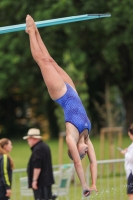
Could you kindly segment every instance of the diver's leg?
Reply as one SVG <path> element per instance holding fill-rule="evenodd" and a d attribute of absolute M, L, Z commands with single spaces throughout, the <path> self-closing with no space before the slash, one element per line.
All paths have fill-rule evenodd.
<path fill-rule="evenodd" d="M 50 95 L 52 99 L 57 99 L 61 97 L 66 91 L 66 86 L 62 78 L 55 68 L 54 67 L 49 60 L 49 58 L 47 54 L 46 55 L 42 53 L 42 50 L 41 50 L 36 37 L 35 31 L 35 27 L 31 17 L 28 15 L 27 14 L 26 21 L 26 31 L 29 35 L 30 45 L 32 55 L 35 61 L 36 61 L 40 68 L 43 76 L 44 81 L 48 89 Z"/>
<path fill-rule="evenodd" d="M 44 55 L 47 56 L 47 57 L 53 66 L 54 66 L 56 70 L 60 75 L 64 81 L 64 82 L 69 84 L 75 89 L 76 89 L 74 84 L 72 80 L 68 74 L 60 67 L 50 55 L 43 41 L 42 40 L 42 39 L 38 30 L 35 24 L 36 30 L 36 37 L 41 50 Z"/>

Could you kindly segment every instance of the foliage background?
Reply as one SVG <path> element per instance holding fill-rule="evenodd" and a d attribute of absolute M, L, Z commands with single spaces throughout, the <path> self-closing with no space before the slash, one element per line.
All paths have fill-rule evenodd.
<path fill-rule="evenodd" d="M 121 3 L 117 0 L 105 1 L 102 0 L 98 1 L 88 0 L 90 1 L 76 0 L 41 0 L 37 1 L 33 0 L 21 1 L 1 0 L 0 5 L 0 27 L 5 26 L 25 23 L 26 14 L 29 14 L 37 21 L 77 15 L 83 14 L 106 13 L 111 13 L 111 18 L 98 19 L 43 28 L 39 29 L 42 37 L 51 55 L 61 67 L 67 71 L 74 81 L 80 96 L 86 108 L 92 123 L 92 134 L 98 134 L 101 127 L 116 126 L 122 126 L 127 129 L 133 118 L 133 81 L 132 77 L 133 73 L 133 56 L 132 58 L 133 42 L 132 38 L 133 26 L 132 20 L 133 16 L 133 9 L 132 11 L 133 2 L 129 0 L 122 0 Z M 39 68 L 32 58 L 30 51 L 28 35 L 23 31 L 4 34 L 0 35 L 0 127 L 0 137 L 20 137 L 25 134 L 30 127 L 39 127 L 45 138 L 52 137 L 58 137 L 59 132 L 64 130 L 64 124 L 63 113 L 56 103 L 51 100 L 49 96 L 41 75 Z"/>

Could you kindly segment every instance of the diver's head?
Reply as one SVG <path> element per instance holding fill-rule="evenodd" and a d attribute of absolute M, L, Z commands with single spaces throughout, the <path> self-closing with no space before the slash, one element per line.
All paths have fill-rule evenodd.
<path fill-rule="evenodd" d="M 88 151 L 88 145 L 87 145 L 84 143 L 79 143 L 77 146 L 77 147 L 79 154 L 81 160 L 84 158 Z M 68 148 L 68 154 L 69 158 L 73 160 L 70 150 Z"/>

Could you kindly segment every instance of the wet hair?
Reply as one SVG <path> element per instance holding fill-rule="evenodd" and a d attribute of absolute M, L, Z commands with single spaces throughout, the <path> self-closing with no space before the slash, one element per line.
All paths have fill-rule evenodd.
<path fill-rule="evenodd" d="M 132 134 L 133 136 L 133 122 L 130 126 L 129 130 L 127 131 L 131 133 L 129 134 Z"/>
<path fill-rule="evenodd" d="M 6 138 L 2 138 L 0 141 L 0 154 L 3 154 L 1 155 L 6 154 L 7 155 L 10 161 L 10 165 L 12 170 L 14 167 L 14 163 L 12 159 L 7 153 L 4 148 L 5 145 L 9 145 L 7 144 L 11 141 L 10 140 Z"/>

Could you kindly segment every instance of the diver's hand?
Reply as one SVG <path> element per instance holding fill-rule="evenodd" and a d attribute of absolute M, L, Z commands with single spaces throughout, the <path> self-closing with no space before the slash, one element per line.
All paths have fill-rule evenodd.
<path fill-rule="evenodd" d="M 84 196 L 86 197 L 90 195 L 91 193 L 90 189 L 84 189 L 83 192 Z"/>
<path fill-rule="evenodd" d="M 87 185 L 88 184 L 84 184 L 83 188 L 82 186 L 83 190 L 83 195 L 86 197 L 90 195 L 91 194 L 91 190 L 90 189 Z"/>
<path fill-rule="evenodd" d="M 98 191 L 95 184 L 91 184 L 93 185 L 90 187 L 91 192 L 94 191 L 97 193 Z"/>

